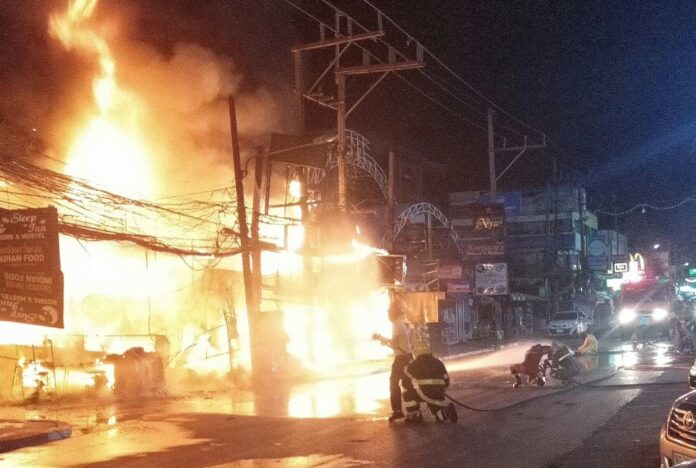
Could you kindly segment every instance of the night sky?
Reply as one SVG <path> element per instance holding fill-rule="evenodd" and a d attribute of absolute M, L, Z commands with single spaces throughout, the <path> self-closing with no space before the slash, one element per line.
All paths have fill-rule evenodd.
<path fill-rule="evenodd" d="M 529 124 L 546 132 L 556 146 L 527 154 L 501 182 L 501 190 L 530 185 L 543 186 L 549 177 L 550 158 L 557 157 L 565 182 L 582 183 L 589 191 L 591 208 L 613 209 L 614 193 L 619 210 L 641 202 L 668 203 L 692 193 L 696 144 L 696 110 L 694 92 L 696 81 L 696 6 L 687 1 L 526 1 L 422 1 L 374 0 L 374 3 L 490 99 Z M 141 2 L 101 0 L 101 14 L 126 18 L 128 35 L 166 50 L 178 41 L 197 42 L 219 54 L 231 57 L 245 76 L 244 87 L 266 86 L 275 92 L 280 102 L 288 102 L 292 87 L 291 45 L 317 37 L 316 24 L 280 0 L 195 1 L 179 0 Z M 403 155 L 422 155 L 450 165 L 450 190 L 487 189 L 486 133 L 456 118 L 409 90 L 397 78 L 389 77 L 351 117 L 349 125 L 379 142 L 391 140 Z M 70 71 L 81 64 L 46 37 L 46 14 L 64 5 L 58 1 L 13 2 L 0 0 L 0 90 L 4 95 L 0 116 L 35 123 L 53 118 L 60 106 L 70 101 Z M 672 232 L 675 244 L 687 242 L 694 227 L 694 203 L 666 213 L 638 212 L 619 218 L 619 227 L 648 242 Z M 360 0 L 334 2 L 357 18 L 367 11 Z M 334 119 L 327 113 L 310 115 L 310 127 L 330 126 Z M 311 11 L 321 12 L 321 0 L 292 0 Z M 348 92 L 354 99 L 368 82 L 359 80 Z M 472 113 L 466 116 L 484 126 L 483 118 Z M 605 227 L 613 227 L 613 218 L 604 218 Z"/>

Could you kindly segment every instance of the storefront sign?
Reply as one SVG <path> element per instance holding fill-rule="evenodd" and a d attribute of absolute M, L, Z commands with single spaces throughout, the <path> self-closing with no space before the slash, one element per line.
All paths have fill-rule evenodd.
<path fill-rule="evenodd" d="M 48 272 L 33 272 L 16 269 L 3 269 L 0 275 L 0 321 L 5 321 L 58 328 L 63 328 L 63 293 L 64 289 L 63 276 L 60 271 Z"/>
<path fill-rule="evenodd" d="M 60 270 L 57 217 L 56 208 L 49 208 L 18 210 L 0 210 L 0 270 L 7 267 L 40 270 Z"/>
<path fill-rule="evenodd" d="M 477 295 L 507 295 L 508 293 L 507 263 L 482 263 L 475 266 L 475 291 Z"/>
<path fill-rule="evenodd" d="M 505 242 L 499 241 L 471 241 L 466 243 L 465 248 L 465 252 L 467 256 L 497 256 L 505 254 Z"/>
<path fill-rule="evenodd" d="M 439 279 L 457 279 L 462 278 L 463 271 L 463 267 L 460 265 L 443 265 L 438 268 L 438 275 Z"/>
<path fill-rule="evenodd" d="M 451 281 L 447 283 L 447 287 L 446 292 L 452 294 L 462 293 L 463 294 L 471 294 L 471 282 Z"/>
<path fill-rule="evenodd" d="M 0 321 L 5 321 L 59 328 L 64 328 L 63 318 L 64 284 L 60 266 L 57 210 L 52 207 L 44 208 L 17 210 L 0 210 Z"/>

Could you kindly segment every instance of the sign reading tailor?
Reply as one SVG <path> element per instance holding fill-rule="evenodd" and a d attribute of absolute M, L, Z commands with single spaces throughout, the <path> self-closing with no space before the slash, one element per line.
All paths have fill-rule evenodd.
<path fill-rule="evenodd" d="M 20 210 L 0 210 L 0 321 L 6 321 L 59 328 L 63 328 L 64 284 L 60 266 L 57 211 L 54 207 Z"/>
<path fill-rule="evenodd" d="M 471 293 L 471 284 L 467 281 L 451 281 L 447 283 L 446 292 L 451 294 L 462 293 L 468 294 Z"/>
<path fill-rule="evenodd" d="M 475 291 L 477 295 L 507 295 L 508 293 L 507 263 L 482 263 L 475 266 Z"/>

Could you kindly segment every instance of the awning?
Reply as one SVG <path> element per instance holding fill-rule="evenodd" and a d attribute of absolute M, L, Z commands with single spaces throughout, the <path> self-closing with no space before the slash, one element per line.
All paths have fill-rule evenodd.
<path fill-rule="evenodd" d="M 524 293 L 510 293 L 510 297 L 512 302 L 546 302 L 546 299 L 536 296 Z"/>

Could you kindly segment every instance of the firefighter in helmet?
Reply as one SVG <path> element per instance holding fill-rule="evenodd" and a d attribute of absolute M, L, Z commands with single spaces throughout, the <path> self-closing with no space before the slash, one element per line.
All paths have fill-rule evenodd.
<path fill-rule="evenodd" d="M 540 368 L 540 363 L 543 356 L 550 356 L 552 352 L 551 347 L 539 344 L 535 344 L 525 352 L 524 362 L 510 366 L 510 371 L 514 378 L 513 388 L 517 388 L 522 384 L 522 380 L 519 374 L 526 374 L 528 377 L 528 383 L 543 386 L 545 383 L 544 373 L 542 368 Z"/>
<path fill-rule="evenodd" d="M 551 347 L 553 352 L 550 360 L 545 361 L 545 365 L 551 368 L 551 376 L 559 380 L 561 383 L 566 384 L 575 376 L 579 373 L 580 367 L 577 361 L 568 347 L 553 341 Z"/>
<path fill-rule="evenodd" d="M 448 373 L 442 361 L 434 357 L 426 343 L 419 341 L 414 344 L 414 360 L 406 367 L 405 372 L 407 379 L 403 380 L 404 389 L 403 396 L 406 413 L 406 422 L 421 422 L 423 418 L 420 409 L 421 403 L 425 402 L 438 422 L 447 422 L 456 423 L 458 418 L 456 410 L 452 403 L 447 403 L 445 399 L 445 391 L 450 382 Z"/>

